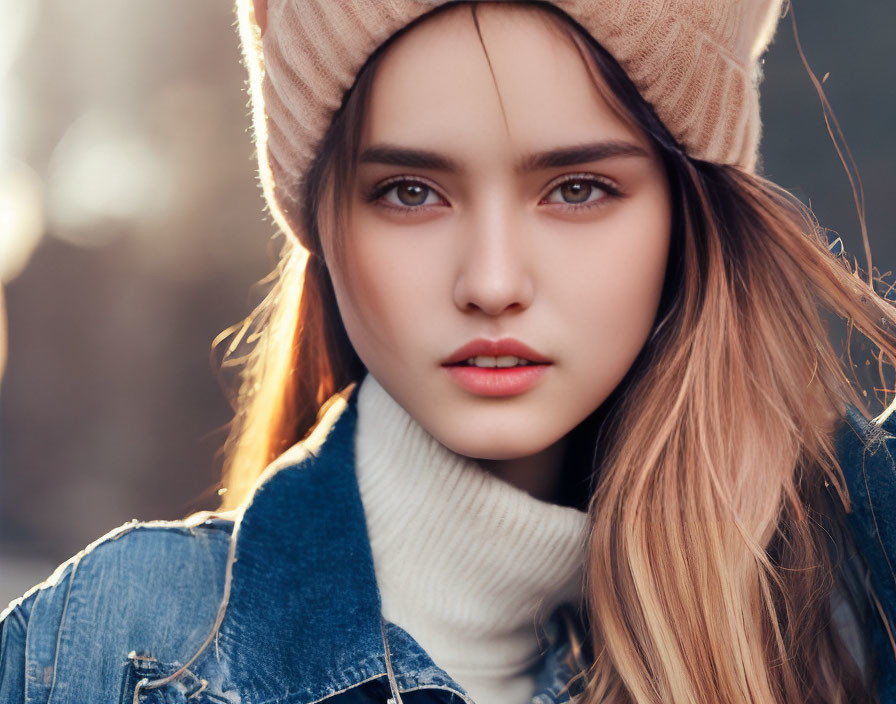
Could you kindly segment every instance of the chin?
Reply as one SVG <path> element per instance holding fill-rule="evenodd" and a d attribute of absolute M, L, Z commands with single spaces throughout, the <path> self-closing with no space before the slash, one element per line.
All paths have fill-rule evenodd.
<path fill-rule="evenodd" d="M 477 460 L 515 460 L 529 457 L 549 448 L 557 439 L 545 438 L 543 442 L 532 442 L 531 433 L 528 437 L 530 441 L 521 445 L 518 437 L 526 437 L 525 433 L 505 440 L 490 433 L 483 433 L 481 437 L 471 437 L 467 434 L 459 438 L 454 436 L 448 437 L 435 436 L 437 440 L 455 453 Z"/>

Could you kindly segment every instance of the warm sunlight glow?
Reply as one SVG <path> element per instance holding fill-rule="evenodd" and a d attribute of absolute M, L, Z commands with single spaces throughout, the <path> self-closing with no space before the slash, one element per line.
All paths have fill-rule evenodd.
<path fill-rule="evenodd" d="M 14 133 L 12 111 L 19 104 L 12 97 L 15 92 L 10 80 L 11 70 L 26 40 L 30 37 L 35 24 L 38 7 L 36 3 L 13 0 L 0 0 L 0 283 L 10 282 L 24 268 L 42 233 L 42 186 L 39 176 L 29 167 L 11 156 L 20 147 L 18 135 Z"/>
<path fill-rule="evenodd" d="M 5 75 L 9 70 L 22 49 L 24 44 L 30 37 L 36 21 L 39 8 L 39 3 L 33 1 L 11 0 L 0 0 L 0 76 Z"/>
<path fill-rule="evenodd" d="M 11 161 L 7 163 L 0 163 L 0 282 L 7 283 L 17 276 L 24 268 L 32 252 L 39 242 L 43 229 L 42 202 L 42 184 L 37 174 L 24 163 Z"/>

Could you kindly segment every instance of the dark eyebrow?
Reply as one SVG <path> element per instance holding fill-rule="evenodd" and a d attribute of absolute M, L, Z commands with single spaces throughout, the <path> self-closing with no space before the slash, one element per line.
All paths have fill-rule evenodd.
<path fill-rule="evenodd" d="M 559 148 L 527 155 L 516 166 L 517 172 L 525 172 L 572 166 L 617 157 L 637 157 L 646 158 L 650 155 L 644 148 L 636 144 L 619 140 L 605 141 Z M 449 157 L 434 151 L 406 148 L 389 145 L 376 145 L 366 149 L 362 154 L 359 161 L 366 164 L 381 164 L 411 168 L 441 171 L 462 171 L 460 165 Z"/>
<path fill-rule="evenodd" d="M 533 171 L 572 166 L 617 157 L 636 157 L 649 158 L 647 150 L 636 144 L 619 140 L 610 140 L 549 150 L 528 155 L 522 159 L 517 167 L 517 171 L 522 172 Z"/>
<path fill-rule="evenodd" d="M 376 145 L 365 150 L 360 157 L 359 163 L 382 164 L 412 168 L 442 171 L 459 171 L 460 167 L 455 161 L 444 155 L 431 151 L 397 147 L 389 145 Z"/>

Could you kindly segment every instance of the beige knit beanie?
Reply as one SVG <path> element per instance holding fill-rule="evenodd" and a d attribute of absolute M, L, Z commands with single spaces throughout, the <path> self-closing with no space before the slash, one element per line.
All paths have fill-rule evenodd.
<path fill-rule="evenodd" d="M 783 0 L 555 0 L 551 3 L 583 26 L 617 60 L 684 150 L 693 158 L 737 166 L 748 171 L 755 170 L 760 130 L 758 85 L 761 75 L 759 60 L 775 31 Z M 260 175 L 269 206 L 279 225 L 304 240 L 299 212 L 302 180 L 336 111 L 363 64 L 375 49 L 405 25 L 450 0 L 268 0 L 263 35 L 254 19 L 252 0 L 238 0 L 241 38 L 248 68 Z"/>

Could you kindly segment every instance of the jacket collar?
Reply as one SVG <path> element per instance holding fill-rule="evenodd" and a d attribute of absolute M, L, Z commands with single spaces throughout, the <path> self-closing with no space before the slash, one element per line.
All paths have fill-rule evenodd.
<path fill-rule="evenodd" d="M 380 623 L 380 604 L 362 506 L 354 472 L 354 431 L 357 413 L 354 389 L 349 398 L 336 398 L 309 438 L 279 458 L 260 478 L 234 528 L 235 547 L 229 600 L 220 631 L 222 639 L 234 642 L 231 677 L 251 693 L 248 700 L 312 702 L 347 687 L 386 673 Z"/>
<path fill-rule="evenodd" d="M 896 482 L 896 413 L 881 425 L 868 421 L 854 405 L 847 405 L 847 411 L 835 437 L 838 460 L 842 469 L 851 505 L 847 518 L 852 537 L 868 568 L 873 600 L 880 619 L 874 619 L 872 638 L 875 650 L 885 662 L 880 690 L 889 694 L 880 701 L 896 697 L 896 588 Z"/>

